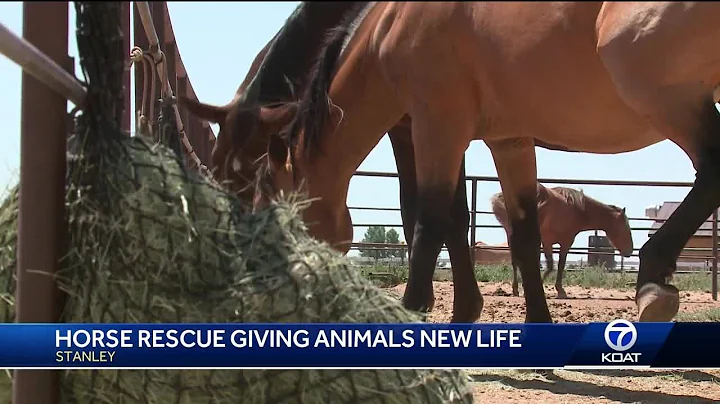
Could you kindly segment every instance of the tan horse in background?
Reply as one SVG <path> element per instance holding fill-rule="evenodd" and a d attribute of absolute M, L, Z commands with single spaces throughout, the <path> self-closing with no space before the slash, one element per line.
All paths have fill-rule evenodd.
<path fill-rule="evenodd" d="M 540 231 L 537 216 L 537 175 L 533 138 L 558 149 L 601 154 L 612 154 L 638 150 L 669 138 L 687 154 L 697 172 L 693 189 L 655 235 L 641 247 L 636 299 L 640 321 L 669 321 L 679 310 L 679 290 L 667 282 L 676 269 L 677 258 L 690 237 L 720 203 L 720 115 L 714 106 L 713 91 L 720 81 L 720 3 L 617 2 L 373 2 L 350 27 L 333 31 L 302 100 L 277 119 L 294 118 L 287 136 L 272 136 L 268 146 L 268 166 L 262 181 L 272 183 L 279 190 L 292 190 L 304 183 L 310 196 L 323 198 L 304 211 L 304 219 L 324 224 L 311 230 L 316 237 L 332 242 L 347 240 L 353 232 L 346 201 L 350 178 L 384 133 L 406 114 L 411 116 L 419 198 L 410 276 L 403 300 L 407 308 L 425 311 L 431 290 L 434 262 L 450 223 L 449 214 L 464 153 L 471 140 L 485 140 L 493 155 L 512 229 L 512 256 L 521 271 L 528 322 L 552 322 L 540 277 Z M 258 204 L 267 203 L 275 192 L 259 188 Z"/>
<path fill-rule="evenodd" d="M 624 257 L 630 257 L 633 252 L 633 239 L 625 209 L 603 203 L 586 195 L 583 191 L 565 187 L 555 187 L 549 188 L 537 183 L 537 207 L 542 249 L 546 258 L 547 268 L 542 277 L 544 282 L 553 271 L 553 245 L 558 243 L 560 247 L 555 286 L 559 298 L 568 298 L 562 284 L 562 278 L 568 253 L 578 233 L 590 230 L 601 230 L 605 232 L 613 245 Z M 509 246 L 512 231 L 502 192 L 493 195 L 490 199 L 493 214 L 505 230 Z M 513 274 L 512 291 L 514 296 L 519 296 L 517 276 L 517 265 L 512 263 Z"/>

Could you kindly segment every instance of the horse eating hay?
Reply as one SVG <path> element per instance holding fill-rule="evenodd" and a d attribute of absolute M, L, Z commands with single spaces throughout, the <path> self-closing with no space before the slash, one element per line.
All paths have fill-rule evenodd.
<path fill-rule="evenodd" d="M 362 11 L 363 2 L 301 2 L 282 28 L 258 54 L 231 102 L 224 106 L 213 106 L 184 97 L 180 99 L 194 115 L 219 124 L 220 129 L 215 147 L 212 154 L 214 175 L 242 199 L 250 202 L 252 198 L 252 185 L 257 169 L 254 163 L 265 154 L 271 132 L 276 131 L 287 122 L 272 120 L 284 111 L 285 103 L 297 101 L 298 90 L 304 89 L 314 56 L 322 46 L 324 32 L 337 24 L 350 24 L 353 20 L 340 18 L 346 13 L 354 15 Z M 481 314 L 483 302 L 474 274 L 467 236 L 469 228 L 469 212 L 466 199 L 464 162 L 461 166 L 451 213 L 453 225 L 444 239 L 452 264 L 454 297 L 452 322 L 474 322 Z M 406 116 L 387 131 L 395 156 L 400 186 L 400 203 L 404 234 L 411 256 L 413 243 L 417 192 L 415 173 L 415 161 L 411 133 L 410 117 Z M 352 233 L 349 238 L 333 244 L 340 251 L 347 254 Z M 430 292 L 427 306 L 430 311 L 434 303 L 434 295 Z M 325 226 L 324 222 L 310 224 L 314 227 Z"/>
<path fill-rule="evenodd" d="M 331 242 L 346 240 L 349 216 L 345 202 L 349 179 L 386 130 L 406 114 L 411 116 L 419 200 L 413 249 L 424 254 L 411 257 L 411 270 L 403 302 L 410 309 L 425 310 L 431 288 L 434 262 L 450 222 L 449 214 L 464 153 L 471 140 L 484 140 L 492 152 L 512 227 L 512 254 L 522 273 L 528 322 L 551 322 L 539 269 L 540 233 L 537 219 L 535 139 L 558 149 L 601 154 L 628 152 L 670 139 L 687 154 L 697 171 L 693 189 L 656 234 L 641 248 L 636 298 L 640 321 L 669 321 L 679 310 L 679 290 L 667 281 L 676 268 L 676 259 L 692 234 L 720 203 L 720 119 L 712 94 L 720 79 L 720 58 L 714 56 L 720 33 L 718 3 L 596 2 L 513 3 L 503 2 L 371 3 L 351 29 L 340 27 L 332 33 L 314 70 L 309 87 L 298 104 L 278 115 L 278 120 L 293 119 L 287 138 L 276 133 L 269 142 L 265 179 L 281 190 L 294 190 L 302 179 L 307 185 L 311 197 L 323 197 L 304 212 L 306 221 L 328 221 L 327 229 L 315 235 Z M 258 204 L 264 204 L 273 193 L 259 188 Z"/>
<path fill-rule="evenodd" d="M 543 275 L 543 282 L 553 270 L 553 245 L 557 243 L 560 247 L 559 257 L 555 287 L 559 298 L 568 298 L 562 286 L 562 278 L 567 256 L 577 234 L 587 230 L 603 230 L 608 236 L 612 244 L 626 257 L 632 256 L 633 244 L 632 235 L 625 209 L 612 205 L 605 204 L 586 195 L 583 191 L 565 187 L 557 187 L 547 188 L 538 182 L 537 187 L 537 206 L 542 248 L 546 259 L 547 269 Z M 512 231 L 510 226 L 503 196 L 501 192 L 493 195 L 490 200 L 493 213 L 505 230 L 509 245 Z M 514 296 L 519 296 L 517 276 L 517 265 L 512 263 L 513 276 L 512 291 Z"/>
<path fill-rule="evenodd" d="M 57 280 L 68 296 L 61 321 L 83 323 L 128 322 L 132 323 L 335 322 L 382 323 L 420 322 L 420 318 L 352 270 L 343 256 L 309 236 L 298 214 L 307 202 L 284 200 L 252 214 L 240 201 L 183 164 L 175 153 L 142 135 L 127 137 L 119 128 L 116 110 L 122 99 L 123 54 L 118 2 L 76 2 L 78 48 L 88 85 L 88 99 L 83 113 L 76 118 L 75 132 L 70 140 L 66 200 L 67 248 Z M 91 402 L 336 403 L 473 402 L 464 374 L 456 370 L 345 370 L 341 369 L 247 370 L 113 370 L 95 369 L 62 372 L 62 402 Z M 17 229 L 17 187 L 0 211 L 0 240 L 9 244 L 0 246 L 0 271 L 5 279 L 11 278 L 15 259 L 15 240 L 5 235 Z M 13 281 L 3 286 L 13 289 Z"/>

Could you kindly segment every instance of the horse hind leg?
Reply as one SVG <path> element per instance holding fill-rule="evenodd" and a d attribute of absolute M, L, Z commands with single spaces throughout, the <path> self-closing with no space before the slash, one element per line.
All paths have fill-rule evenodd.
<path fill-rule="evenodd" d="M 608 3 L 597 29 L 597 52 L 624 102 L 677 145 L 690 157 L 696 170 L 694 185 L 682 202 L 662 226 L 640 249 L 640 265 L 636 287 L 636 302 L 640 321 L 670 321 L 679 311 L 679 290 L 674 286 L 667 283 L 676 269 L 676 262 L 686 244 L 701 225 L 720 205 L 720 118 L 714 104 L 713 94 L 720 70 L 720 64 L 710 56 L 715 54 L 720 31 L 716 21 L 720 4 L 712 2 L 683 3 L 665 2 L 629 3 Z M 637 12 L 638 6 L 652 12 L 652 29 L 645 29 L 648 25 L 647 12 Z"/>
<path fill-rule="evenodd" d="M 563 276 L 566 263 L 567 256 L 569 252 L 569 246 L 573 244 L 571 243 L 567 244 L 561 244 L 560 247 L 559 259 L 557 267 L 557 273 L 556 277 L 555 288 L 557 292 L 557 299 L 567 299 L 568 297 L 563 287 Z"/>
<path fill-rule="evenodd" d="M 461 123 L 465 122 L 448 119 L 442 116 L 430 116 L 431 111 L 426 108 L 416 113 L 412 113 L 412 136 L 415 159 L 418 193 L 415 228 L 412 245 L 409 277 L 403 300 L 405 307 L 410 310 L 425 312 L 429 295 L 432 291 L 432 278 L 440 250 L 446 238 L 447 233 L 452 227 L 451 222 L 453 218 L 451 211 L 464 152 L 468 145 L 470 136 L 466 139 L 448 139 L 437 134 L 443 132 L 462 135 L 462 131 L 452 127 L 452 122 Z M 467 248 L 463 253 L 469 256 Z"/>
<path fill-rule="evenodd" d="M 408 256 L 412 255 L 412 247 L 414 236 L 414 228 L 416 219 L 417 199 L 417 182 L 415 170 L 415 161 L 410 127 L 399 124 L 389 130 L 388 135 L 394 153 L 398 175 L 400 208 L 404 234 L 408 250 Z M 427 311 L 430 312 L 434 307 L 434 292 L 431 284 L 431 289 L 427 304 Z"/>
<path fill-rule="evenodd" d="M 550 274 L 554 271 L 553 258 L 553 249 L 552 245 L 543 244 L 542 246 L 544 255 L 545 255 L 547 268 L 543 274 L 542 279 L 544 283 Z"/>
<path fill-rule="evenodd" d="M 541 240 L 537 207 L 537 174 L 533 138 L 515 138 L 499 141 L 485 141 L 491 150 L 499 178 L 512 231 L 511 238 L 511 250 L 512 258 L 518 265 L 521 271 L 526 307 L 526 322 L 538 322 L 551 323 L 552 320 L 546 300 L 540 272 L 540 250 Z"/>
<path fill-rule="evenodd" d="M 699 115 L 700 126 L 690 135 L 698 135 L 694 138 L 672 139 L 686 150 L 695 150 L 693 161 L 696 171 L 696 177 L 692 188 L 678 207 L 661 227 L 639 250 L 640 264 L 636 288 L 636 302 L 639 312 L 639 320 L 655 322 L 669 321 L 679 312 L 679 290 L 668 283 L 676 269 L 676 261 L 689 240 L 697 230 L 720 205 L 720 117 L 712 99 L 708 97 L 705 101 L 705 107 Z M 689 145 L 696 139 L 694 147 Z"/>
<path fill-rule="evenodd" d="M 508 248 L 510 255 L 510 259 L 512 275 L 512 295 L 519 298 L 518 266 L 516 262 L 513 257 L 511 241 L 512 237 L 512 233 L 510 229 L 506 227 L 505 229 Z"/>
<path fill-rule="evenodd" d="M 519 297 L 519 292 L 518 271 L 518 267 L 515 261 L 513 259 L 512 261 L 512 273 L 513 277 L 512 282 L 512 295 L 516 297 Z"/>
<path fill-rule="evenodd" d="M 670 321 L 678 313 L 680 305 L 679 290 L 669 282 L 676 269 L 677 259 L 692 236 L 720 205 L 720 118 L 712 96 L 713 90 L 696 83 L 668 88 L 639 79 L 629 83 L 630 77 L 622 76 L 615 79 L 623 89 L 622 95 L 624 100 L 670 139 L 685 151 L 692 161 L 696 171 L 696 177 L 692 188 L 677 208 L 660 228 L 639 250 L 640 263 L 637 280 L 635 301 L 638 308 L 638 320 L 646 322 L 657 322 Z"/>

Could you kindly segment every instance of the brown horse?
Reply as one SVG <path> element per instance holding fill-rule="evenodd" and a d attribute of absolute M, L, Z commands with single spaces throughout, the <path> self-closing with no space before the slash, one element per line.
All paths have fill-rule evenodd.
<path fill-rule="evenodd" d="M 234 99 L 225 106 L 212 106 L 186 98 L 180 99 L 192 114 L 220 125 L 220 130 L 212 158 L 214 176 L 242 199 L 250 201 L 252 197 L 251 185 L 257 170 L 255 163 L 266 153 L 271 133 L 278 131 L 286 122 L 279 118 L 285 109 L 283 103 L 297 101 L 297 91 L 304 88 L 316 54 L 321 50 L 325 31 L 341 23 L 343 13 L 359 13 L 365 3 L 341 2 L 302 2 L 280 30 L 255 58 Z M 455 299 L 452 322 L 474 322 L 480 315 L 483 303 L 474 275 L 467 237 L 469 226 L 469 214 L 466 198 L 464 161 L 460 168 L 454 200 L 450 213 L 453 223 L 445 238 L 452 265 Z M 404 234 L 411 255 L 414 231 L 417 190 L 415 175 L 415 162 L 409 117 L 405 116 L 388 131 L 396 162 L 400 186 L 400 203 Z M 334 246 L 345 254 L 349 248 L 348 239 Z M 430 293 L 428 307 L 432 309 L 434 298 Z"/>
<path fill-rule="evenodd" d="M 297 105 L 289 105 L 278 119 L 293 119 L 287 138 L 279 135 L 270 138 L 265 179 L 279 189 L 296 189 L 302 179 L 311 197 L 322 196 L 304 212 L 305 220 L 327 222 L 327 226 L 316 230 L 317 236 L 332 242 L 347 240 L 352 229 L 345 200 L 351 176 L 384 133 L 406 114 L 412 116 L 412 136 L 418 188 L 418 203 L 413 250 L 410 278 L 403 299 L 407 308 L 425 309 L 431 291 L 433 262 L 420 257 L 436 257 L 451 221 L 449 214 L 463 157 L 470 140 L 485 140 L 493 155 L 512 228 L 512 255 L 521 272 L 526 304 L 526 322 L 551 322 L 540 274 L 540 231 L 537 216 L 535 139 L 559 149 L 600 154 L 631 152 L 668 139 L 681 146 L 697 170 L 694 188 L 657 233 L 641 249 L 636 298 L 640 321 L 668 321 L 679 309 L 679 290 L 667 282 L 674 272 L 678 255 L 695 230 L 720 204 L 720 116 L 714 106 L 713 91 L 720 80 L 720 57 L 715 56 L 720 33 L 720 3 L 598 2 L 374 2 L 352 23 L 333 31 L 315 68 L 309 86 Z M 265 203 L 272 195 L 259 188 L 258 203 Z"/>
<path fill-rule="evenodd" d="M 578 233 L 589 230 L 603 230 L 608 236 L 613 246 L 619 250 L 623 256 L 630 257 L 633 252 L 633 241 L 628 219 L 623 208 L 603 203 L 586 195 L 583 191 L 565 187 L 557 187 L 547 188 L 538 182 L 537 187 L 537 207 L 542 249 L 546 258 L 547 268 L 543 276 L 543 281 L 553 272 L 553 244 L 559 244 L 560 248 L 555 287 L 559 298 L 568 298 L 562 286 L 562 278 L 568 253 Z M 493 195 L 490 200 L 493 213 L 506 232 L 509 246 L 511 237 L 511 227 L 502 192 Z M 513 275 L 512 290 L 514 296 L 519 296 L 517 276 L 517 265 L 513 263 Z"/>

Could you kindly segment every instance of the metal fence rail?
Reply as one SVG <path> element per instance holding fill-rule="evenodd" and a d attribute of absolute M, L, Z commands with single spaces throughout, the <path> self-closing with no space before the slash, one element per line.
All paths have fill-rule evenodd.
<path fill-rule="evenodd" d="M 477 224 L 477 214 L 493 215 L 491 211 L 478 210 L 478 182 L 498 182 L 498 178 L 490 176 L 472 176 L 468 175 L 465 180 L 470 182 L 471 202 L 469 207 L 470 215 L 470 244 L 472 249 L 496 250 L 509 251 L 508 247 L 496 246 L 476 246 L 476 230 L 483 228 L 503 228 L 498 224 Z M 539 183 L 548 184 L 627 186 L 652 187 L 677 187 L 688 188 L 692 187 L 693 182 L 661 181 L 607 180 L 538 178 Z M 691 252 L 696 251 L 707 252 L 707 255 L 681 255 L 679 259 L 704 259 L 711 263 L 710 268 L 712 280 L 712 299 L 717 301 L 717 265 L 718 245 L 717 234 L 718 214 L 716 210 L 712 219 L 704 223 L 712 223 L 712 248 L 697 248 L 685 247 L 682 252 Z M 384 244 L 355 242 L 351 244 L 351 249 L 395 249 L 408 248 L 403 244 Z M 606 256 L 612 255 L 621 257 L 621 269 L 624 265 L 624 258 L 617 252 L 612 252 L 591 251 L 591 247 L 575 247 L 570 249 L 570 254 L 593 254 Z M 390 178 L 398 178 L 397 173 L 383 172 L 357 171 L 354 176 L 359 177 Z M 381 211 L 400 211 L 400 207 L 384 207 L 350 206 L 350 210 Z M 352 227 L 361 227 L 380 226 L 402 228 L 402 223 L 354 223 Z M 636 217 L 629 217 L 629 221 L 642 221 L 665 222 L 665 219 L 656 219 Z M 631 227 L 631 231 L 649 231 L 650 227 Z M 639 248 L 635 248 L 632 257 L 638 257 Z M 560 252 L 554 248 L 555 253 Z"/>

